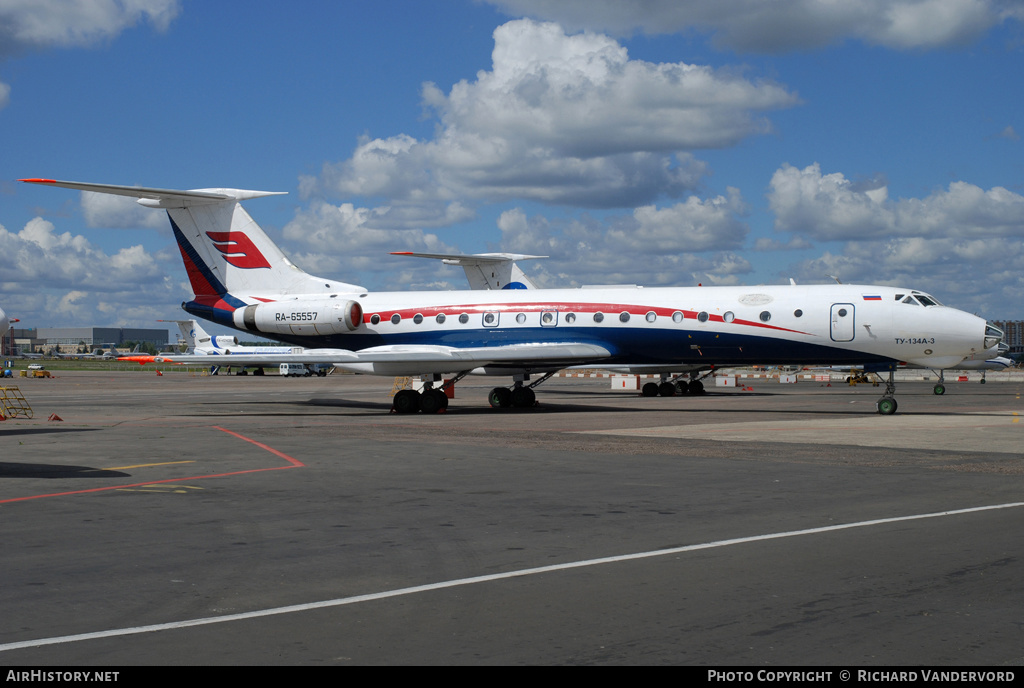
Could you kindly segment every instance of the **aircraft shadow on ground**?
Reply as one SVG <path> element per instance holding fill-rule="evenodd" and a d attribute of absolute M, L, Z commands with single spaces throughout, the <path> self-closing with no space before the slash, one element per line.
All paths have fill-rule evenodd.
<path fill-rule="evenodd" d="M 863 403 L 854 408 L 789 408 L 786 400 L 792 396 L 762 391 L 715 391 L 698 395 L 679 395 L 672 397 L 649 397 L 617 391 L 557 390 L 558 399 L 546 399 L 545 390 L 538 390 L 538 401 L 535 407 L 497 409 L 490 407 L 485 400 L 465 395 L 452 405 L 447 412 L 460 415 L 521 415 L 525 413 L 642 413 L 675 412 L 691 414 L 700 413 L 762 414 L 766 412 L 804 416 L 848 416 L 877 415 L 873 395 L 864 395 Z M 336 397 L 323 397 L 304 400 L 205 402 L 202 417 L 237 417 L 239 408 L 244 406 L 246 415 L 274 417 L 306 415 L 302 408 L 335 409 L 338 413 L 325 415 L 367 415 L 358 411 L 378 411 L 382 415 L 394 415 L 405 418 L 410 416 L 392 413 L 392 402 L 355 400 Z M 767 409 L 763 405 L 756 408 L 724 408 L 702 404 L 717 399 L 736 399 L 741 398 L 779 398 L 778 406 Z M 933 408 L 914 411 L 905 404 L 897 411 L 897 415 L 961 416 L 961 412 L 949 412 Z M 232 407 L 231 411 L 218 412 L 206 410 L 213 407 Z M 596 404 L 580 403 L 586 398 L 600 402 Z M 679 404 L 675 407 L 665 406 L 663 402 Z M 616 405 L 606 405 L 614 399 Z M 263 411 L 272 407 L 279 410 Z M 345 414 L 346 408 L 354 413 Z"/>
<path fill-rule="evenodd" d="M 62 427 L 58 425 L 50 425 L 43 427 L 13 427 L 9 425 L 0 426 L 0 438 L 12 436 L 80 432 L 91 432 L 99 430 L 101 428 L 90 428 Z"/>
<path fill-rule="evenodd" d="M 64 479 L 71 478 L 81 478 L 90 479 L 101 478 L 130 477 L 131 474 L 115 470 L 99 469 L 87 466 L 51 464 L 39 464 L 8 462 L 0 462 L 0 478 Z"/>

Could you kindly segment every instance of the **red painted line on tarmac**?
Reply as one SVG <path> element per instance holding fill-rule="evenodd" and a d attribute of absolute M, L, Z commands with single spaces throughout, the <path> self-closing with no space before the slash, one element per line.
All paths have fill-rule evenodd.
<path fill-rule="evenodd" d="M 36 495 L 0 500 L 0 504 L 54 497 L 91 493 L 169 483 L 200 480 L 269 471 L 284 470 L 305 467 L 303 463 L 267 445 L 237 433 L 218 426 L 213 426 L 215 430 L 219 430 L 256 446 L 287 461 L 290 465 L 245 470 L 172 479 L 151 481 L 122 485 L 117 485 L 56 493 Z"/>

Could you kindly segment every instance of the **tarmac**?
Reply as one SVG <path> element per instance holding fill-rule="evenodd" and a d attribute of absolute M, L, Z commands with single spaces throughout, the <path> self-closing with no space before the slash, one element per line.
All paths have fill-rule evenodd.
<path fill-rule="evenodd" d="M 486 406 L 486 391 L 504 379 L 468 378 L 460 382 L 446 414 L 390 414 L 391 379 L 338 375 L 317 379 L 141 372 L 62 372 L 52 379 L 0 380 L 19 387 L 34 415 L 0 422 L 0 665 L 28 667 L 267 665 L 597 665 L 1018 667 L 1024 660 L 1024 448 L 1020 381 L 951 382 L 939 397 L 927 381 L 899 382 L 895 416 L 874 413 L 880 388 L 803 380 L 794 385 L 763 378 L 693 396 L 643 398 L 637 392 L 610 389 L 609 379 L 555 378 L 538 387 L 536 408 L 496 410 Z"/>

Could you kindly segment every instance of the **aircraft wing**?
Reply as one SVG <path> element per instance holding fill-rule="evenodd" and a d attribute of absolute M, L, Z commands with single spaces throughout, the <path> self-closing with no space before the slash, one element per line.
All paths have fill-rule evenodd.
<path fill-rule="evenodd" d="M 474 347 L 462 348 L 428 345 L 392 345 L 369 348 L 357 352 L 340 349 L 297 349 L 291 353 L 275 354 L 250 354 L 210 355 L 186 354 L 175 356 L 154 356 L 154 362 L 165 362 L 189 365 L 275 365 L 283 363 L 324 363 L 353 372 L 389 375 L 413 375 L 436 372 L 443 373 L 459 372 L 486 366 L 499 366 L 521 368 L 536 368 L 566 367 L 608 357 L 610 353 L 605 347 L 586 343 L 528 343 L 493 347 Z"/>

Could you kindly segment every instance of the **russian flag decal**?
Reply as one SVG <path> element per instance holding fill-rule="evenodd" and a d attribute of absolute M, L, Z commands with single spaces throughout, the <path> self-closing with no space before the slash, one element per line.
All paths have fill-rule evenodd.
<path fill-rule="evenodd" d="M 867 301 L 881 301 L 882 299 L 883 298 L 879 295 L 862 295 L 864 300 Z"/>

